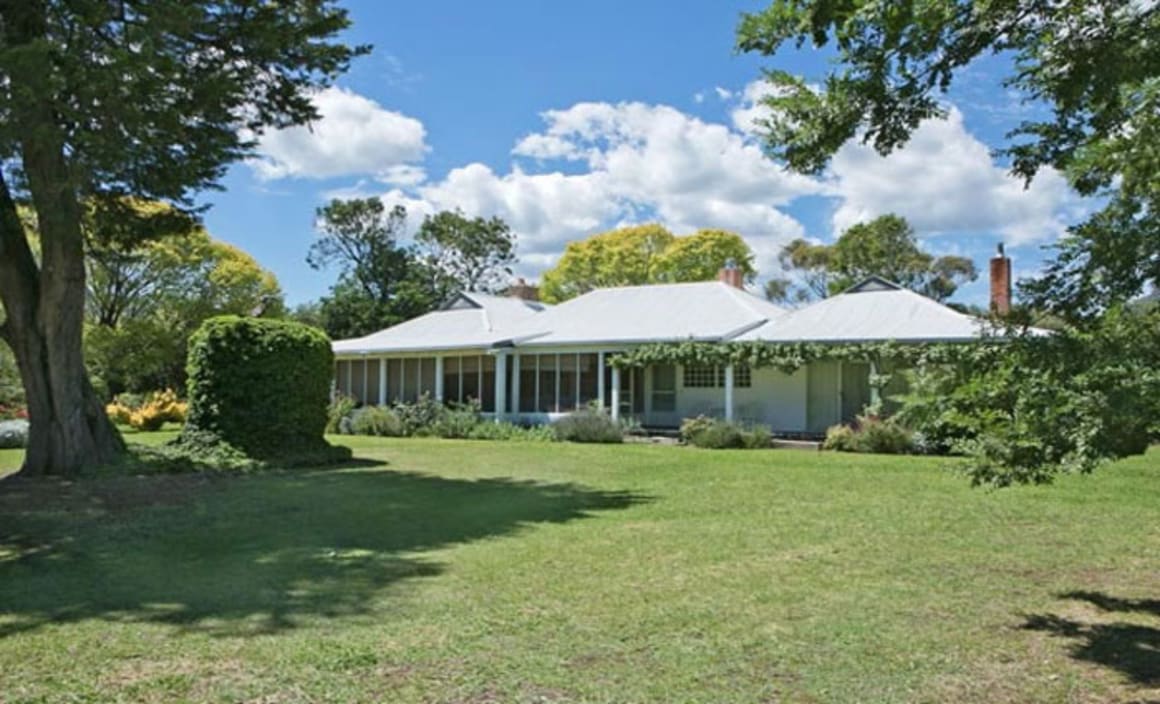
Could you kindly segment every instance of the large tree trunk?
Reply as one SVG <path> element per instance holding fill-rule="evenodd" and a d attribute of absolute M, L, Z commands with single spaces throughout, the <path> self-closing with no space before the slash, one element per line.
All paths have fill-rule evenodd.
<path fill-rule="evenodd" d="M 108 419 L 89 382 L 83 360 L 83 333 L 85 290 L 84 249 L 78 193 L 68 165 L 63 134 L 51 98 L 52 67 L 45 56 L 32 51 L 29 61 L 8 75 L 12 90 L 24 89 L 35 98 L 21 102 L 11 116 L 21 135 L 20 148 L 25 175 L 37 216 L 41 242 L 41 264 L 39 269 L 28 245 L 9 188 L 0 173 L 0 298 L 8 316 L 0 332 L 14 352 L 27 398 L 31 425 L 28 451 L 21 472 L 28 474 L 73 474 L 113 460 L 125 449 L 121 438 Z M 9 45 L 29 44 L 45 36 L 43 7 L 39 2 L 0 2 L 6 41 Z"/>
<path fill-rule="evenodd" d="M 62 276 L 61 266 L 49 268 L 48 261 L 58 261 L 61 254 L 49 255 L 49 235 L 43 235 L 45 265 L 39 272 L 21 229 L 16 210 L 5 183 L 0 176 L 0 293 L 7 315 L 2 335 L 15 354 L 29 408 L 30 436 L 22 473 L 35 475 L 52 474 L 71 475 L 115 459 L 124 449 L 123 442 L 107 417 L 88 380 L 82 353 L 84 287 L 83 250 L 77 255 L 81 260 L 79 284 L 75 275 Z M 79 286 L 80 296 L 66 289 Z"/>

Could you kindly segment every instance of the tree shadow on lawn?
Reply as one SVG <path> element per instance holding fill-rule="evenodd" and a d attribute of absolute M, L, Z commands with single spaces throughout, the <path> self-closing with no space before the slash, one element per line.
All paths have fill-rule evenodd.
<path fill-rule="evenodd" d="M 1121 621 L 1110 623 L 1088 623 L 1052 614 L 1029 615 L 1021 628 L 1043 632 L 1072 640 L 1070 651 L 1073 658 L 1098 664 L 1119 671 L 1133 683 L 1146 687 L 1160 687 L 1160 628 Z M 1062 599 L 1085 601 L 1106 613 L 1141 614 L 1160 617 L 1160 599 L 1124 599 L 1098 592 L 1086 591 L 1072 591 L 1057 595 Z"/>
<path fill-rule="evenodd" d="M 499 478 L 468 481 L 402 471 L 319 471 L 315 470 L 239 476 L 179 475 L 95 479 L 73 482 L 9 479 L 0 482 L 0 638 L 48 625 L 93 619 L 161 623 L 223 636 L 268 633 L 294 627 L 303 616 L 340 617 L 370 613 L 376 601 L 405 580 L 441 574 L 445 566 L 422 557 L 422 551 L 508 534 L 537 523 L 560 523 L 587 517 L 594 511 L 626 508 L 650 498 L 629 492 L 596 490 L 573 484 L 548 484 Z"/>

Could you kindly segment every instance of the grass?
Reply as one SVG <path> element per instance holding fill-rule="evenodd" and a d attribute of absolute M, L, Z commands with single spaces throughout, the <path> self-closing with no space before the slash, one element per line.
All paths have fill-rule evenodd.
<path fill-rule="evenodd" d="M 669 447 L 348 439 L 365 466 L 232 477 L 113 477 L 72 482 L 0 481 L 0 702 L 85 701 L 438 702 L 1144 702 L 1160 699 L 1160 451 L 1121 462 L 1090 477 L 1066 477 L 1051 487 L 973 491 L 940 460 L 783 451 L 707 451 Z M 0 452 L 0 472 L 16 467 L 18 454 Z"/>

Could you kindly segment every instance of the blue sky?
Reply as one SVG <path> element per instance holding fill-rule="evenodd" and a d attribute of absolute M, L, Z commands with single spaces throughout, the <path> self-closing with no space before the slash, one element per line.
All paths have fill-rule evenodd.
<path fill-rule="evenodd" d="M 999 57 L 973 64 L 948 97 L 949 120 L 925 124 L 908 148 L 886 160 L 855 144 L 842 149 L 829 172 L 817 179 L 788 174 L 761 156 L 751 128 L 762 65 L 819 78 L 827 66 L 823 53 L 800 51 L 770 60 L 733 53 L 734 31 L 741 12 L 763 6 L 747 2 L 618 2 L 388 3 L 347 1 L 353 21 L 348 41 L 374 44 L 374 51 L 316 100 L 324 117 L 312 130 L 294 129 L 264 137 L 259 158 L 231 169 L 222 192 L 207 193 L 209 232 L 246 250 L 277 275 L 292 305 L 325 294 L 337 274 L 312 271 L 305 263 L 315 208 L 332 196 L 373 195 L 407 206 L 414 226 L 428 213 L 457 206 L 470 214 L 502 216 L 519 235 L 520 274 L 535 279 L 569 241 L 621 224 L 659 219 L 680 235 L 704 226 L 734 230 L 747 237 L 763 275 L 776 274 L 776 249 L 797 235 L 827 242 L 848 225 L 888 211 L 910 218 L 929 249 L 973 256 L 981 269 L 998 241 L 1007 241 L 1018 274 L 1034 273 L 1042 264 L 1042 249 L 1085 212 L 1086 206 L 1050 171 L 1026 189 L 988 154 L 1005 132 L 1031 112 L 997 83 L 1009 66 Z M 981 303 L 985 298 L 985 280 L 963 288 L 959 300 Z"/>

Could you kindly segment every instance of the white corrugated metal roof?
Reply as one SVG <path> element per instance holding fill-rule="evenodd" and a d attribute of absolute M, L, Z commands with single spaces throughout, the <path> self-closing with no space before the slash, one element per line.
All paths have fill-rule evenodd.
<path fill-rule="evenodd" d="M 776 317 L 787 314 L 785 310 L 759 297 L 724 283 L 712 282 L 666 284 L 598 289 L 560 304 L 524 322 L 511 338 L 518 347 L 549 345 L 614 344 L 694 339 L 709 341 L 727 339 Z"/>
<path fill-rule="evenodd" d="M 840 294 L 789 312 L 757 296 L 720 282 L 684 283 L 598 289 L 556 306 L 467 292 L 445 308 L 361 338 L 332 343 L 338 355 L 448 350 L 513 345 L 520 347 L 629 344 L 687 340 L 710 341 L 726 340 L 782 342 L 937 341 L 969 341 L 994 333 L 987 321 L 963 314 L 929 298 L 874 277 Z"/>
<path fill-rule="evenodd" d="M 475 348 L 485 348 L 510 337 L 512 332 L 528 319 L 539 315 L 540 311 L 551 307 L 544 304 L 512 298 L 469 292 L 461 294 L 448 305 L 441 309 L 360 338 L 335 341 L 331 344 L 335 353 L 341 355 L 372 353 Z"/>
<path fill-rule="evenodd" d="M 888 341 L 966 341 L 978 339 L 991 329 L 986 321 L 963 314 L 920 294 L 874 279 L 869 286 L 866 282 L 844 293 L 821 300 L 747 332 L 737 337 L 739 341 L 793 342 L 798 341 L 831 342 Z"/>

